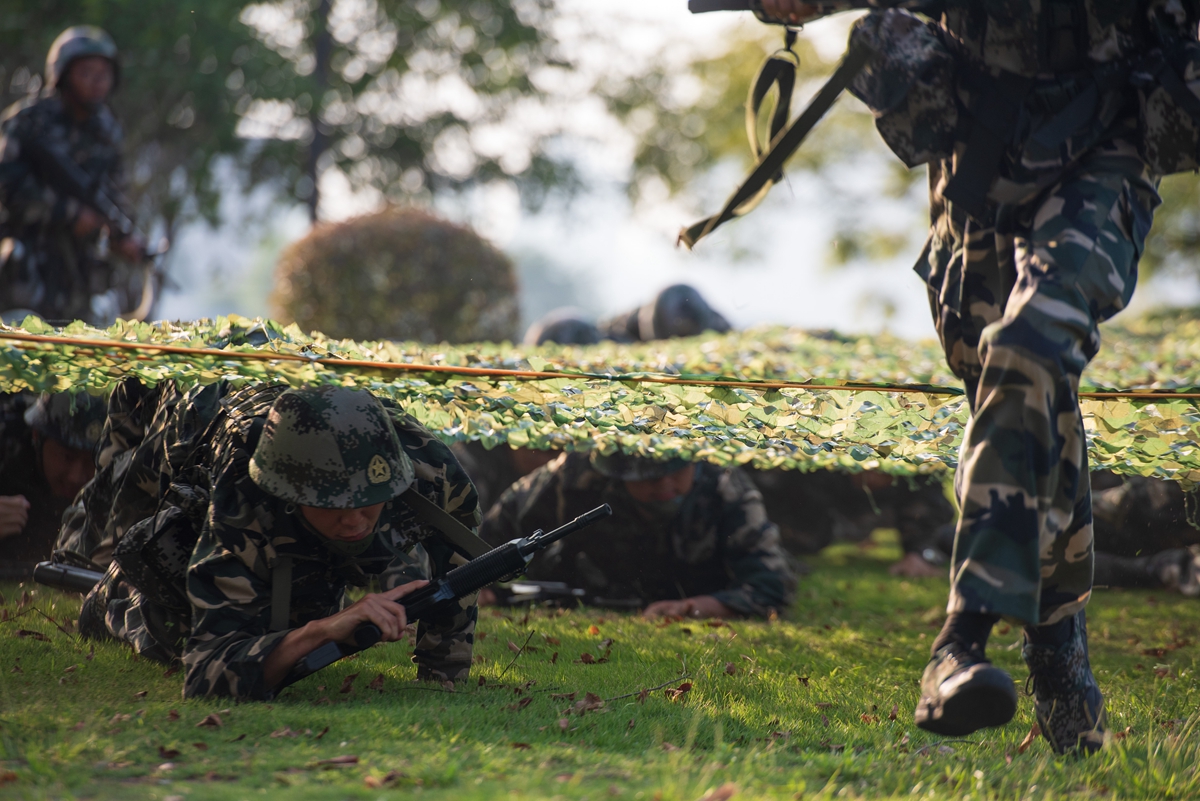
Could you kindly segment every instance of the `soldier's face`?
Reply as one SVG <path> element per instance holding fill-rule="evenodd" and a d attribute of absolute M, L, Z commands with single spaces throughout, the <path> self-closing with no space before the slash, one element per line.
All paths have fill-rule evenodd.
<path fill-rule="evenodd" d="M 68 447 L 52 439 L 44 439 L 42 443 L 42 469 L 51 491 L 55 496 L 63 498 L 74 498 L 95 474 L 95 462 L 91 451 Z"/>
<path fill-rule="evenodd" d="M 682 469 L 669 474 L 658 479 L 634 481 L 624 481 L 625 487 L 634 500 L 643 503 L 661 502 L 670 501 L 688 494 L 693 486 L 695 469 L 694 465 L 688 465 Z"/>
<path fill-rule="evenodd" d="M 106 58 L 99 56 L 87 56 L 73 60 L 64 79 L 67 91 L 73 99 L 89 109 L 94 109 L 104 102 L 113 88 L 114 74 L 112 63 Z"/>
<path fill-rule="evenodd" d="M 315 530 L 328 539 L 346 542 L 351 542 L 363 539 L 373 531 L 377 523 L 384 505 L 384 503 L 352 509 L 325 509 L 303 505 L 299 507 L 305 519 Z"/>

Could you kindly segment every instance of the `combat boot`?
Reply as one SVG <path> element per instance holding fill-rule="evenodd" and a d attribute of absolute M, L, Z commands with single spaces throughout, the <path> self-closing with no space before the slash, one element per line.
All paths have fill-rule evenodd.
<path fill-rule="evenodd" d="M 966 647 L 956 641 L 951 641 L 936 651 L 925 669 L 921 683 L 921 697 L 914 716 L 917 727 L 944 736 L 963 736 L 983 728 L 1005 725 L 1012 719 L 1017 707 L 1017 694 L 1010 676 L 987 660 L 982 649 Z"/>
<path fill-rule="evenodd" d="M 1081 754 L 1096 752 L 1104 742 L 1105 716 L 1103 697 L 1091 670 L 1088 655 L 1085 614 L 1081 611 L 1063 624 L 1056 642 L 1031 642 L 1027 630 L 1022 655 L 1029 668 L 1037 720 L 1042 733 L 1058 755 L 1078 750 Z"/>

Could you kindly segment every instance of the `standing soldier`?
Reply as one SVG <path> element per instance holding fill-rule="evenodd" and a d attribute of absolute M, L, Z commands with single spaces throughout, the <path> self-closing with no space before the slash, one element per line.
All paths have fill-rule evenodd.
<path fill-rule="evenodd" d="M 145 255 L 144 245 L 133 227 L 122 192 L 124 177 L 121 160 L 122 130 L 106 102 L 119 77 L 116 46 L 107 33 L 93 26 L 67 28 L 54 42 L 47 57 L 43 95 L 11 106 L 0 118 L 0 312 L 31 311 L 49 320 L 83 319 L 103 325 L 120 313 L 124 293 L 111 291 L 119 286 L 113 254 L 132 264 L 141 264 Z"/>
<path fill-rule="evenodd" d="M 952 2 L 888 3 L 926 12 L 932 22 L 894 8 L 870 14 L 857 25 L 852 40 L 874 52 L 851 88 L 874 112 L 880 134 L 909 167 L 928 162 L 931 193 L 931 233 L 917 269 L 928 285 L 934 318 L 950 367 L 965 382 L 972 418 L 964 436 L 956 485 L 960 506 L 947 619 L 923 676 L 915 722 L 930 731 L 955 737 L 1010 721 L 1018 702 L 1011 677 L 987 661 L 984 645 L 1001 615 L 1025 624 L 1024 659 L 1029 666 L 1040 728 L 1056 752 L 1097 749 L 1105 731 L 1103 697 L 1089 667 L 1084 609 L 1092 590 L 1093 544 L 1086 440 L 1077 397 L 1080 375 L 1100 346 L 1098 324 L 1128 305 L 1135 288 L 1137 263 L 1157 204 L 1156 174 L 1192 167 L 1179 156 L 1195 153 L 1195 101 L 1176 69 L 1196 64 L 1197 3 L 1176 0 Z M 835 11 L 883 5 L 873 0 L 761 0 L 761 15 L 770 21 L 796 25 Z M 1139 111 L 1139 90 L 1145 100 L 1163 89 L 1171 112 L 1154 124 Z M 1147 71 L 1133 68 L 1158 48 L 1171 60 Z"/>

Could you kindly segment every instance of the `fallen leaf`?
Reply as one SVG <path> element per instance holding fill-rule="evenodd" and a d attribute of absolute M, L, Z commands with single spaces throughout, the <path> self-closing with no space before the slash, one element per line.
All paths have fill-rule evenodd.
<path fill-rule="evenodd" d="M 555 664 L 559 655 L 558 652 L 553 652 L 550 661 L 551 664 Z"/>
<path fill-rule="evenodd" d="M 830 723 L 828 718 L 824 714 L 820 714 L 820 718 L 824 727 L 829 727 Z"/>
<path fill-rule="evenodd" d="M 477 640 L 481 641 L 486 639 L 489 634 L 488 632 L 476 632 L 474 636 Z"/>
<path fill-rule="evenodd" d="M 24 673 L 23 669 L 19 665 L 15 664 L 10 672 L 17 674 Z"/>
<path fill-rule="evenodd" d="M 15 636 L 19 638 L 28 638 L 44 642 L 49 642 L 50 638 L 44 634 L 36 631 L 20 629 L 15 632 Z"/>
<path fill-rule="evenodd" d="M 506 706 L 506 709 L 510 711 L 518 711 L 525 708 L 531 704 L 533 700 L 532 697 L 526 697 L 521 699 L 517 703 Z"/>
<path fill-rule="evenodd" d="M 630 719 L 627 725 L 627 730 L 632 730 L 635 726 L 635 719 Z"/>
<path fill-rule="evenodd" d="M 648 698 L 650 690 L 646 689 L 642 689 L 637 696 L 637 702 L 643 705 Z"/>
<path fill-rule="evenodd" d="M 203 742 L 193 742 L 193 747 L 201 751 L 207 751 L 209 748 L 208 744 Z"/>
<path fill-rule="evenodd" d="M 680 747 L 666 741 L 664 741 L 661 746 L 664 751 L 668 752 L 672 752 L 679 751 Z"/>
<path fill-rule="evenodd" d="M 815 708 L 822 709 L 826 709 L 831 708 L 835 705 L 830 702 L 819 702 L 815 704 Z"/>
<path fill-rule="evenodd" d="M 217 713 L 211 713 L 195 725 L 198 727 L 204 727 L 215 728 L 219 727 L 223 724 L 222 720 Z"/>
<path fill-rule="evenodd" d="M 455 684 L 452 680 L 447 680 L 442 683 L 442 688 L 444 691 L 452 693 L 455 692 Z"/>
<path fill-rule="evenodd" d="M 561 731 L 567 731 L 570 727 L 570 719 L 565 717 L 558 720 L 558 725 Z"/>
<path fill-rule="evenodd" d="M 690 682 L 684 682 L 676 688 L 669 688 L 664 692 L 671 701 L 678 701 L 683 699 L 686 694 L 691 691 L 693 684 Z"/>
<path fill-rule="evenodd" d="M 90 646 L 88 654 L 84 658 L 88 661 L 93 661 L 95 653 L 94 645 Z"/>
<path fill-rule="evenodd" d="M 797 678 L 800 684 L 807 688 L 809 685 L 810 678 L 806 676 L 798 676 Z"/>
<path fill-rule="evenodd" d="M 355 755 L 344 755 L 317 761 L 314 765 L 321 766 L 340 766 L 358 764 L 359 758 Z"/>
<path fill-rule="evenodd" d="M 387 787 L 393 785 L 400 779 L 406 777 L 401 771 L 392 770 L 382 777 L 377 777 L 368 775 L 364 779 L 364 783 L 368 788 L 377 789 Z"/>
<path fill-rule="evenodd" d="M 955 749 L 948 745 L 940 744 L 937 749 L 938 753 L 943 754 L 951 754 L 955 753 Z"/>
<path fill-rule="evenodd" d="M 575 660 L 576 663 L 589 664 L 595 664 L 596 662 L 595 658 L 588 652 L 581 653 L 579 660 Z"/>
<path fill-rule="evenodd" d="M 690 627 L 681 627 L 680 632 L 685 635 L 692 635 L 693 631 Z"/>
<path fill-rule="evenodd" d="M 299 733 L 293 730 L 289 727 L 285 727 L 274 731 L 270 734 L 270 738 L 280 738 L 285 737 L 294 738 L 300 736 Z"/>
<path fill-rule="evenodd" d="M 897 720 L 898 714 L 898 704 L 893 704 L 888 716 L 888 721 L 893 721 Z"/>
<path fill-rule="evenodd" d="M 1155 648 L 1148 648 L 1141 651 L 1142 655 L 1157 657 L 1164 657 L 1168 652 L 1168 648 L 1157 647 Z"/>
<path fill-rule="evenodd" d="M 244 733 L 231 740 L 227 742 L 238 742 L 246 739 L 247 735 Z"/>
<path fill-rule="evenodd" d="M 172 722 L 176 721 L 181 717 L 177 710 L 172 709 L 167 712 L 167 719 Z"/>
<path fill-rule="evenodd" d="M 1166 678 L 1171 676 L 1171 670 L 1169 666 L 1162 665 L 1154 667 L 1154 675 L 1158 678 Z"/>
<path fill-rule="evenodd" d="M 587 633 L 590 635 L 600 635 L 600 629 L 594 624 L 588 627 Z"/>
<path fill-rule="evenodd" d="M 384 674 L 380 673 L 368 684 L 368 689 L 382 692 L 384 681 Z"/>
<path fill-rule="evenodd" d="M 864 713 L 860 715 L 860 719 L 865 723 L 878 723 L 880 719 L 876 715 Z"/>
<path fill-rule="evenodd" d="M 348 675 L 344 678 L 338 693 L 345 694 L 350 693 L 353 689 L 353 684 L 359 674 L 358 673 L 354 673 Z"/>
<path fill-rule="evenodd" d="M 606 651 L 610 650 L 615 641 L 611 638 L 607 638 L 602 640 L 598 646 L 600 650 Z"/>
<path fill-rule="evenodd" d="M 1011 632 L 1011 626 L 1007 623 L 1002 623 L 997 629 L 997 633 L 1001 635 L 1005 635 Z"/>
<path fill-rule="evenodd" d="M 132 716 L 128 714 L 117 713 L 108 721 L 112 723 L 126 722 L 130 720 Z"/>
<path fill-rule="evenodd" d="M 159 746 L 158 751 L 160 758 L 167 761 L 172 760 L 179 756 L 181 752 L 175 749 L 169 749 Z"/>
<path fill-rule="evenodd" d="M 71 731 L 79 731 L 85 728 L 85 722 L 81 720 L 71 727 Z"/>
<path fill-rule="evenodd" d="M 170 677 L 178 673 L 181 669 L 177 666 L 172 666 L 163 673 L 163 677 Z"/>
<path fill-rule="evenodd" d="M 561 640 L 556 637 L 549 636 L 542 634 L 543 639 L 547 644 L 556 646 L 561 644 Z"/>
<path fill-rule="evenodd" d="M 605 703 L 599 696 L 590 692 L 586 692 L 584 699 L 578 701 L 572 706 L 571 711 L 579 716 L 583 716 L 586 712 L 595 711 L 603 707 Z"/>
<path fill-rule="evenodd" d="M 725 662 L 724 672 L 728 675 L 736 675 L 737 671 L 737 666 L 732 662 Z"/>
<path fill-rule="evenodd" d="M 711 789 L 702 796 L 698 801 L 727 801 L 739 792 L 737 786 L 732 783 L 726 783 L 717 788 Z"/>
<path fill-rule="evenodd" d="M 518 750 L 531 750 L 531 745 L 527 743 L 523 742 L 512 742 L 512 748 Z"/>
<path fill-rule="evenodd" d="M 508 649 L 515 654 L 519 654 L 521 651 L 521 647 L 516 645 L 513 641 L 509 640 L 507 644 Z"/>
<path fill-rule="evenodd" d="M 724 621 L 717 619 L 707 621 L 706 625 L 713 628 L 719 628 L 725 625 Z"/>
<path fill-rule="evenodd" d="M 323 738 L 327 734 L 329 730 L 329 726 L 326 726 L 315 736 L 314 740 L 319 740 Z"/>
<path fill-rule="evenodd" d="M 1113 739 L 1125 739 L 1128 735 L 1132 733 L 1132 726 L 1127 726 L 1124 730 L 1120 731 L 1113 732 Z"/>
<path fill-rule="evenodd" d="M 144 699 L 148 695 L 148 691 L 140 691 L 134 694 L 134 699 Z"/>
<path fill-rule="evenodd" d="M 574 700 L 577 694 L 577 691 L 566 693 L 551 693 L 550 698 L 554 700 Z"/>
<path fill-rule="evenodd" d="M 1034 723 L 1029 732 L 1019 745 L 1017 751 L 1018 754 L 1024 754 L 1032 744 L 1041 734 L 1040 726 L 1036 723 Z"/>
<path fill-rule="evenodd" d="M 0 771 L 0 784 L 5 784 L 10 782 L 14 782 L 18 780 L 18 774 L 13 771 Z"/>

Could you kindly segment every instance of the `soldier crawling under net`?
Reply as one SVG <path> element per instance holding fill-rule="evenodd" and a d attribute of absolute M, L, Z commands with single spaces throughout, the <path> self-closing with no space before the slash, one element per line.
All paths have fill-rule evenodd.
<path fill-rule="evenodd" d="M 163 432 L 160 467 L 165 487 L 160 512 L 130 527 L 116 543 L 106 575 L 85 600 L 78 625 L 83 636 L 125 640 L 139 653 L 165 662 L 181 657 L 186 669 L 184 696 L 230 696 L 243 699 L 268 699 L 298 659 L 327 642 L 349 641 L 359 623 L 370 622 L 380 628 L 385 642 L 400 639 L 406 626 L 402 597 L 462 561 L 440 533 L 418 517 L 405 493 L 414 491 L 468 529 L 478 522 L 474 488 L 444 445 L 394 406 L 383 404 L 366 391 L 329 387 L 297 389 L 268 385 L 233 391 L 220 384 L 193 390 L 176 401 Z M 450 616 L 419 623 L 414 654 L 419 678 L 455 682 L 468 676 L 476 615 L 473 598 L 466 598 Z M 365 587 L 374 576 L 382 589 L 347 607 L 344 594 L 352 586 Z M 184 554 L 183 561 L 161 558 L 173 549 Z"/>
<path fill-rule="evenodd" d="M 780 546 L 777 528 L 768 518 L 759 493 L 742 470 L 676 460 L 662 462 L 619 454 L 607 455 L 565 453 L 512 485 L 487 513 L 480 531 L 484 539 L 495 545 L 537 528 L 551 530 L 595 506 L 608 502 L 614 516 L 569 539 L 557 543 L 534 559 L 525 574 L 532 580 L 562 582 L 583 590 L 593 603 L 627 607 L 645 607 L 645 616 L 735 617 L 785 614 L 791 605 L 797 581 Z"/>

